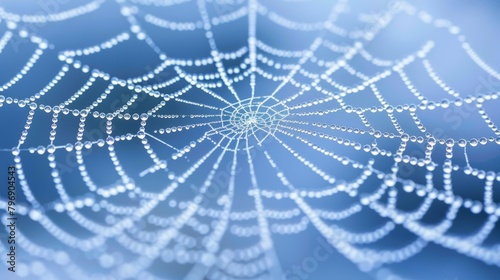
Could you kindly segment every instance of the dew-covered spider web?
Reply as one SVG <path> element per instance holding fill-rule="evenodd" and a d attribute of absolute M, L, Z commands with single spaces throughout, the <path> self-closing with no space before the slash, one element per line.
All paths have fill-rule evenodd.
<path fill-rule="evenodd" d="M 0 11 L 0 115 L 2 172 L 14 164 L 17 171 L 17 261 L 15 274 L 6 270 L 7 228 L 2 226 L 2 279 L 272 279 L 494 279 L 500 272 L 500 205 L 498 160 L 500 155 L 499 103 L 500 64 L 482 58 L 456 23 L 435 16 L 405 1 L 374 1 L 225 0 L 179 0 L 53 1 L 24 6 L 3 2 Z M 0 200 L 2 223 L 7 224 L 7 199 L 2 188 Z"/>

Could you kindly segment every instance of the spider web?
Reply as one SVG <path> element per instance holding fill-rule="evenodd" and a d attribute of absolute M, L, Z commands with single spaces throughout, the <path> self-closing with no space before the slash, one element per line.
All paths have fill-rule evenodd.
<path fill-rule="evenodd" d="M 21 201 L 17 213 L 29 226 L 17 228 L 17 242 L 23 256 L 18 265 L 18 275 L 60 279 L 54 268 L 65 271 L 61 279 L 114 278 L 163 279 L 278 279 L 290 273 L 281 268 L 280 260 L 286 257 L 276 244 L 282 236 L 295 236 L 314 229 L 339 253 L 366 273 L 389 264 L 403 262 L 419 254 L 432 243 L 496 267 L 500 266 L 500 251 L 494 235 L 500 211 L 493 187 L 500 177 L 490 166 L 474 167 L 468 156 L 483 147 L 493 151 L 500 142 L 500 132 L 487 111 L 499 96 L 498 91 L 472 96 L 463 94 L 447 84 L 432 61 L 440 38 L 423 42 L 406 55 L 391 59 L 371 54 L 368 47 L 397 17 L 414 18 L 432 29 L 438 29 L 456 43 L 462 53 L 477 69 L 499 81 L 500 75 L 475 53 L 457 26 L 446 20 L 437 19 L 405 2 L 391 3 L 382 13 L 353 15 L 347 0 L 328 3 L 328 14 L 318 22 L 308 23 L 292 20 L 279 13 L 272 2 L 252 0 L 246 1 L 131 0 L 112 3 L 98 0 L 61 12 L 43 15 L 19 15 L 0 8 L 4 31 L 0 41 L 1 54 L 15 37 L 23 38 L 32 49 L 26 63 L 0 86 L 0 108 L 26 118 L 15 144 L 2 144 L 3 153 L 11 152 L 17 171 Z M 99 12 L 106 5 L 114 5 L 129 28 L 100 43 L 76 49 L 63 49 L 25 28 L 26 24 L 64 22 Z M 117 49 L 132 41 L 147 45 L 160 62 L 136 77 L 124 78 L 87 65 L 84 60 Z M 450 108 L 464 108 L 477 117 L 473 126 L 486 125 L 484 133 L 447 136 L 432 134 L 433 119 Z M 39 92 L 24 98 L 17 95 L 16 86 L 26 80 L 47 53 L 56 51 L 61 67 Z M 182 58 L 170 55 L 157 33 L 172 34 L 201 34 L 202 40 L 192 45 L 197 58 Z M 300 34 L 305 47 L 293 49 L 260 39 L 260 20 L 292 34 Z M 230 51 L 223 50 L 222 30 L 246 23 L 237 31 L 245 36 L 245 43 Z M 80 78 L 79 90 L 58 90 L 58 97 L 48 98 L 68 76 Z M 458 234 L 452 230 L 470 220 L 482 221 L 470 232 Z M 39 183 L 29 161 L 37 161 L 50 183 Z M 177 7 L 185 7 L 197 12 L 193 20 L 180 20 Z M 38 137 L 37 117 L 51 124 L 40 124 L 48 138 Z M 63 162 L 70 155 L 75 158 L 74 173 Z M 388 81 L 401 85 L 389 93 Z M 343 23 L 342 18 L 355 18 L 355 24 Z M 0 209 L 7 209 L 7 199 L 1 198 Z M 426 93 L 430 83 L 439 94 Z M 78 252 L 83 252 L 91 261 L 82 261 Z M 170 12 L 171 20 L 161 16 L 161 11 Z M 396 243 L 386 241 L 407 234 Z M 420 76 L 414 76 L 414 67 L 420 67 Z M 43 192 L 54 192 L 55 196 L 43 197 Z M 370 216 L 381 221 L 372 224 Z M 367 228 L 351 226 L 365 223 Z M 362 65 L 371 71 L 357 70 Z M 474 182 L 465 187 L 461 182 Z M 282 1 L 289 4 L 303 1 Z"/>

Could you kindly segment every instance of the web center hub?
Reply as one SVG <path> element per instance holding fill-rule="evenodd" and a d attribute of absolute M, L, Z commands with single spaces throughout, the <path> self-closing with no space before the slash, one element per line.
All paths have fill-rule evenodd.
<path fill-rule="evenodd" d="M 289 115 L 289 108 L 285 105 L 281 103 L 274 97 L 257 97 L 245 99 L 221 109 L 220 121 L 221 127 L 217 128 L 219 134 L 232 139 L 244 139 L 249 141 L 253 145 L 261 145 L 269 136 L 274 134 L 283 120 Z"/>

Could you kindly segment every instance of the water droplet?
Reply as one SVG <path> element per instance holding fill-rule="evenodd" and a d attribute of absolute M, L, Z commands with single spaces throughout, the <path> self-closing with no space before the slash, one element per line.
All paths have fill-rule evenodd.
<path fill-rule="evenodd" d="M 108 136 L 106 139 L 106 143 L 109 145 L 113 145 L 115 141 L 115 140 L 112 136 Z"/>

